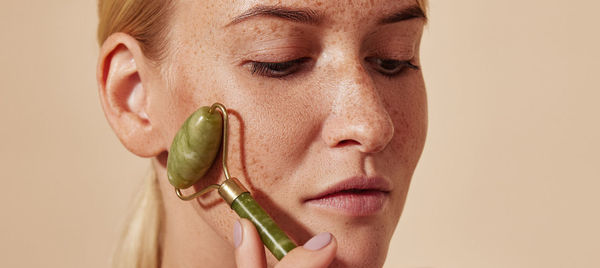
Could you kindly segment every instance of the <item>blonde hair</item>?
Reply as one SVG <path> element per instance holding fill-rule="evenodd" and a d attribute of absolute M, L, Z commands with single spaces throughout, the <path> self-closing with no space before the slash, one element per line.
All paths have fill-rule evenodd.
<path fill-rule="evenodd" d="M 127 33 L 138 41 L 145 56 L 150 59 L 158 62 L 166 56 L 167 48 L 168 23 L 174 0 L 98 0 L 98 6 L 99 22 L 97 34 L 98 41 L 101 46 L 112 33 L 122 32 Z M 162 205 L 162 198 L 154 171 L 152 167 L 134 202 L 134 207 L 122 236 L 113 260 L 113 267 L 124 267 L 155 268 L 160 267 L 160 236 L 161 220 L 163 212 Z M 418 5 L 427 13 L 428 0 L 416 0 Z"/>
<path fill-rule="evenodd" d="M 113 258 L 113 267 L 124 268 L 138 267 L 139 268 L 155 268 L 160 267 L 160 239 L 159 235 L 161 226 L 161 219 L 163 216 L 162 199 L 154 168 L 151 167 L 146 178 L 144 178 L 143 186 L 137 194 L 134 203 L 133 210 L 127 220 L 127 224 L 124 230 L 119 244 Z"/>
<path fill-rule="evenodd" d="M 128 34 L 138 41 L 145 56 L 149 58 L 157 61 L 163 58 L 167 47 L 168 23 L 174 0 L 98 0 L 98 5 L 99 23 L 97 33 L 98 42 L 102 45 L 105 40 L 112 34 L 118 32 L 123 32 Z"/>

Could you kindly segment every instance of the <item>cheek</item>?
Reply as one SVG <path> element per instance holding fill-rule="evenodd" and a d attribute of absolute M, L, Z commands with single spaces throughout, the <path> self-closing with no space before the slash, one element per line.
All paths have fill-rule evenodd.
<path fill-rule="evenodd" d="M 173 58 L 174 65 L 166 65 L 163 74 L 164 78 L 163 87 L 159 90 L 158 97 L 151 105 L 161 116 L 162 127 L 166 135 L 171 141 L 187 117 L 199 108 L 203 106 L 209 106 L 218 101 L 222 101 L 220 85 L 215 78 L 212 71 L 203 67 L 206 63 L 194 57 L 185 58 L 180 55 L 175 55 L 179 58 Z"/>
<path fill-rule="evenodd" d="M 227 79 L 223 79 L 227 93 L 224 97 L 225 104 L 236 113 L 230 121 L 232 140 L 230 150 L 233 164 L 240 164 L 240 171 L 246 179 L 247 186 L 256 190 L 268 190 L 281 189 L 283 179 L 289 177 L 305 158 L 309 148 L 318 137 L 322 113 L 315 105 L 317 92 L 315 88 L 293 81 L 278 81 L 255 77 L 237 70 L 224 69 L 220 72 L 230 74 Z"/>
<path fill-rule="evenodd" d="M 245 106 L 239 106 L 246 109 L 243 114 L 243 125 L 239 128 L 243 133 L 243 138 L 240 142 L 241 161 L 245 174 L 249 181 L 249 186 L 258 189 L 268 189 L 272 190 L 281 187 L 282 178 L 290 177 L 290 173 L 302 162 L 311 144 L 317 136 L 319 128 L 318 118 L 306 112 L 308 108 L 303 105 L 303 100 L 281 100 L 277 98 L 271 98 L 270 100 L 264 99 L 257 103 L 253 102 L 251 107 Z M 248 98 L 245 103 L 239 105 L 248 105 Z"/>
<path fill-rule="evenodd" d="M 391 153 L 396 156 L 389 159 L 401 160 L 403 165 L 411 168 L 407 170 L 413 170 L 419 159 L 424 146 L 427 130 L 427 100 L 425 87 L 422 79 L 418 79 L 409 83 L 401 89 L 401 94 L 397 94 L 393 97 L 389 98 L 386 104 L 392 120 L 394 124 L 394 136 L 390 143 Z"/>

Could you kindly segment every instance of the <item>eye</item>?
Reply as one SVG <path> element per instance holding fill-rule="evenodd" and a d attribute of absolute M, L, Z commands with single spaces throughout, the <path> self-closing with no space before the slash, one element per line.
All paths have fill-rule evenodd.
<path fill-rule="evenodd" d="M 300 58 L 291 61 L 281 62 L 255 62 L 257 61 L 250 62 L 251 66 L 251 73 L 267 77 L 275 78 L 279 78 L 287 76 L 299 71 L 304 63 L 308 62 L 310 58 Z"/>
<path fill-rule="evenodd" d="M 384 59 L 373 57 L 367 57 L 365 60 L 372 65 L 374 69 L 383 75 L 390 77 L 393 77 L 401 73 L 407 68 L 415 70 L 420 70 L 420 67 L 413 64 L 409 61 L 396 60 L 392 59 Z"/>

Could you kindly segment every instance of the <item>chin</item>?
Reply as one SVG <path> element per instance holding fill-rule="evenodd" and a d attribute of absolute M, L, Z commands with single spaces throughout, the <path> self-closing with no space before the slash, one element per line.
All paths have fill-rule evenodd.
<path fill-rule="evenodd" d="M 338 250 L 336 258 L 330 267 L 365 267 L 373 268 L 382 267 L 385 261 L 389 244 L 389 239 L 383 238 L 384 239 L 374 238 L 362 241 L 352 236 L 346 238 L 342 237 L 338 238 Z M 343 241 L 345 240 L 352 240 L 350 241 Z"/>
<path fill-rule="evenodd" d="M 385 256 L 381 257 L 377 256 L 369 256 L 361 258 L 357 258 L 357 256 L 349 256 L 347 259 L 343 256 L 338 256 L 329 267 L 338 268 L 374 268 L 383 267 L 385 260 Z"/>

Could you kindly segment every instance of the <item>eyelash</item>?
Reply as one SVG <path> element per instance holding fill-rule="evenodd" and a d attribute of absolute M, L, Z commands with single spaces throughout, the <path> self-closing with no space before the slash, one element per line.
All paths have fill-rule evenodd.
<path fill-rule="evenodd" d="M 380 73 L 380 74 L 389 78 L 395 77 L 403 73 L 407 69 L 420 70 L 420 67 L 414 64 L 409 60 L 402 60 L 384 59 L 372 57 L 367 57 L 365 60 L 369 63 L 374 66 L 373 68 Z M 395 71 L 388 72 L 384 69 L 379 67 L 386 64 L 393 64 Z"/>
<path fill-rule="evenodd" d="M 257 61 L 250 62 L 251 66 L 251 73 L 254 75 L 258 75 L 271 78 L 284 78 L 287 76 L 293 75 L 299 71 L 304 63 L 308 62 L 311 58 L 299 58 L 291 61 L 283 62 L 255 62 Z M 374 69 L 382 75 L 391 78 L 398 76 L 407 68 L 415 70 L 420 70 L 420 67 L 414 64 L 409 60 L 406 61 L 389 59 L 384 59 L 373 57 L 368 57 L 364 59 L 372 65 Z M 396 70 L 387 73 L 386 70 L 379 67 L 384 64 L 392 64 Z"/>
<path fill-rule="evenodd" d="M 300 69 L 304 63 L 308 62 L 311 58 L 299 58 L 291 61 L 283 62 L 251 62 L 251 73 L 267 77 L 276 78 L 282 78 L 289 75 L 296 73 Z"/>

